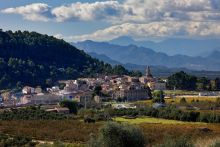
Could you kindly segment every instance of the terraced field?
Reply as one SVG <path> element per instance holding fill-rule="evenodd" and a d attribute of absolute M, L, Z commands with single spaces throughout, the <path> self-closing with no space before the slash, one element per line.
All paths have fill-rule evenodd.
<path fill-rule="evenodd" d="M 116 117 L 115 119 L 114 117 L 114 121 L 121 122 L 125 122 L 131 124 L 138 124 L 136 125 L 141 124 L 187 124 L 192 125 L 201 124 L 199 125 L 203 124 L 207 124 L 206 123 L 198 122 L 186 122 L 174 120 L 171 120 L 159 118 L 145 117 L 140 117 L 132 119 L 120 117 Z"/>

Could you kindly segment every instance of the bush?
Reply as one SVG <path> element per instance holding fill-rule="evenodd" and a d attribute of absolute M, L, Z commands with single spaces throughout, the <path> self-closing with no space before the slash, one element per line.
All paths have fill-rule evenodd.
<path fill-rule="evenodd" d="M 180 100 L 180 104 L 186 104 L 187 102 L 185 98 L 181 98 Z"/>
<path fill-rule="evenodd" d="M 85 123 L 95 123 L 95 119 L 90 117 L 85 117 L 84 120 Z"/>
<path fill-rule="evenodd" d="M 0 134 L 0 146 L 6 147 L 15 146 L 31 146 L 29 147 L 34 146 L 37 144 L 34 142 L 32 142 L 32 139 L 26 137 L 20 136 L 12 136 L 14 137 L 2 134 Z"/>
<path fill-rule="evenodd" d="M 97 138 L 93 136 L 91 138 L 88 144 L 89 147 L 101 147 L 99 146 L 106 147 L 126 147 L 130 146 L 135 147 L 144 147 L 146 144 L 143 133 L 142 132 L 140 129 L 130 125 L 126 124 L 121 124 L 113 122 L 110 122 L 106 124 L 101 129 Z"/>
<path fill-rule="evenodd" d="M 62 114 L 60 114 L 52 112 L 47 112 L 43 110 L 38 107 L 26 107 L 28 108 L 12 109 L 11 110 L 11 111 L 6 110 L 0 113 L 0 120 L 56 120 L 67 119 L 67 117 Z"/>
<path fill-rule="evenodd" d="M 186 136 L 182 136 L 176 139 L 170 138 L 165 139 L 165 142 L 162 144 L 156 146 L 158 147 L 192 147 L 194 146 L 193 143 L 192 143 L 190 138 Z"/>
<path fill-rule="evenodd" d="M 77 114 L 77 102 L 69 100 L 64 100 L 60 102 L 60 106 L 65 107 L 66 107 L 70 110 L 70 114 L 71 113 Z"/>
<path fill-rule="evenodd" d="M 109 114 L 104 112 L 100 112 L 96 114 L 95 115 L 94 117 L 96 121 L 108 121 L 112 120 Z"/>
<path fill-rule="evenodd" d="M 220 147 L 220 141 L 218 141 L 212 146 L 210 147 Z"/>

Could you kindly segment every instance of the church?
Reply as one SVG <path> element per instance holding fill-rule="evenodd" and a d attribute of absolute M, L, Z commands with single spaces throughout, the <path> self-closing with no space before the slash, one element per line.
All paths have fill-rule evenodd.
<path fill-rule="evenodd" d="M 165 90 L 166 88 L 166 83 L 164 82 L 158 81 L 158 79 L 153 77 L 152 73 L 151 72 L 150 66 L 148 66 L 146 70 L 146 75 L 139 78 L 139 81 L 144 84 L 150 87 L 151 90 Z"/>

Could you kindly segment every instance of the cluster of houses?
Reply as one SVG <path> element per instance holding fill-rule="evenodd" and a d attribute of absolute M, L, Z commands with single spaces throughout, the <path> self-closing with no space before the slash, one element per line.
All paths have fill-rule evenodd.
<path fill-rule="evenodd" d="M 127 101 L 134 101 L 148 99 L 149 97 L 149 88 L 152 90 L 166 90 L 166 81 L 161 81 L 153 77 L 151 73 L 149 66 L 146 71 L 146 75 L 141 77 L 119 76 L 107 76 L 96 78 L 80 78 L 76 80 L 58 81 L 62 84 L 65 84 L 65 87 L 61 89 L 57 86 L 52 87 L 48 88 L 44 91 L 39 87 L 35 88 L 27 86 L 24 87 L 20 93 L 5 93 L 1 95 L 0 99 L 3 105 L 7 106 L 14 105 L 40 105 L 38 104 L 47 105 L 51 105 L 56 104 L 64 99 L 74 100 L 83 105 L 84 106 L 90 105 L 94 103 L 98 104 L 107 99 L 117 100 L 121 98 Z M 94 90 L 96 86 L 101 86 L 102 91 L 100 95 L 94 95 Z"/>

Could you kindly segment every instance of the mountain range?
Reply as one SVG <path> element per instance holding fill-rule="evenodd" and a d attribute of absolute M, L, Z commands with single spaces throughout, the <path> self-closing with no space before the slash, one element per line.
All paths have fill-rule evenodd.
<path fill-rule="evenodd" d="M 220 52 L 217 50 L 212 51 L 210 54 L 205 57 L 199 56 L 191 57 L 193 56 L 181 55 L 169 55 L 165 53 L 160 52 L 156 52 L 155 50 L 149 48 L 136 46 L 137 45 L 124 45 L 124 46 L 106 42 L 96 42 L 89 40 L 87 40 L 82 42 L 72 43 L 72 44 L 78 48 L 81 49 L 95 57 L 99 59 L 109 62 L 109 60 L 114 60 L 115 63 L 120 62 L 118 63 L 125 64 L 143 65 L 164 66 L 170 68 L 185 68 L 193 70 L 205 70 L 216 71 L 220 70 L 220 62 L 219 58 L 220 56 Z M 102 56 L 102 59 L 99 57 Z M 108 61 L 107 60 L 106 56 L 107 58 L 108 56 Z M 93 54 L 95 53 L 96 55 Z"/>
<path fill-rule="evenodd" d="M 204 56 L 204 57 L 208 55 L 214 50 L 220 50 L 220 39 L 194 39 L 174 38 L 170 38 L 160 41 L 146 41 L 148 40 L 142 41 L 137 41 L 133 39 L 130 37 L 124 36 L 120 36 L 122 37 L 119 37 L 109 41 L 109 43 L 118 45 L 127 46 L 132 44 L 138 46 L 147 47 L 145 48 L 150 48 L 157 52 L 161 52 L 165 53 L 169 55 L 176 55 L 178 54 L 192 56 Z"/>

